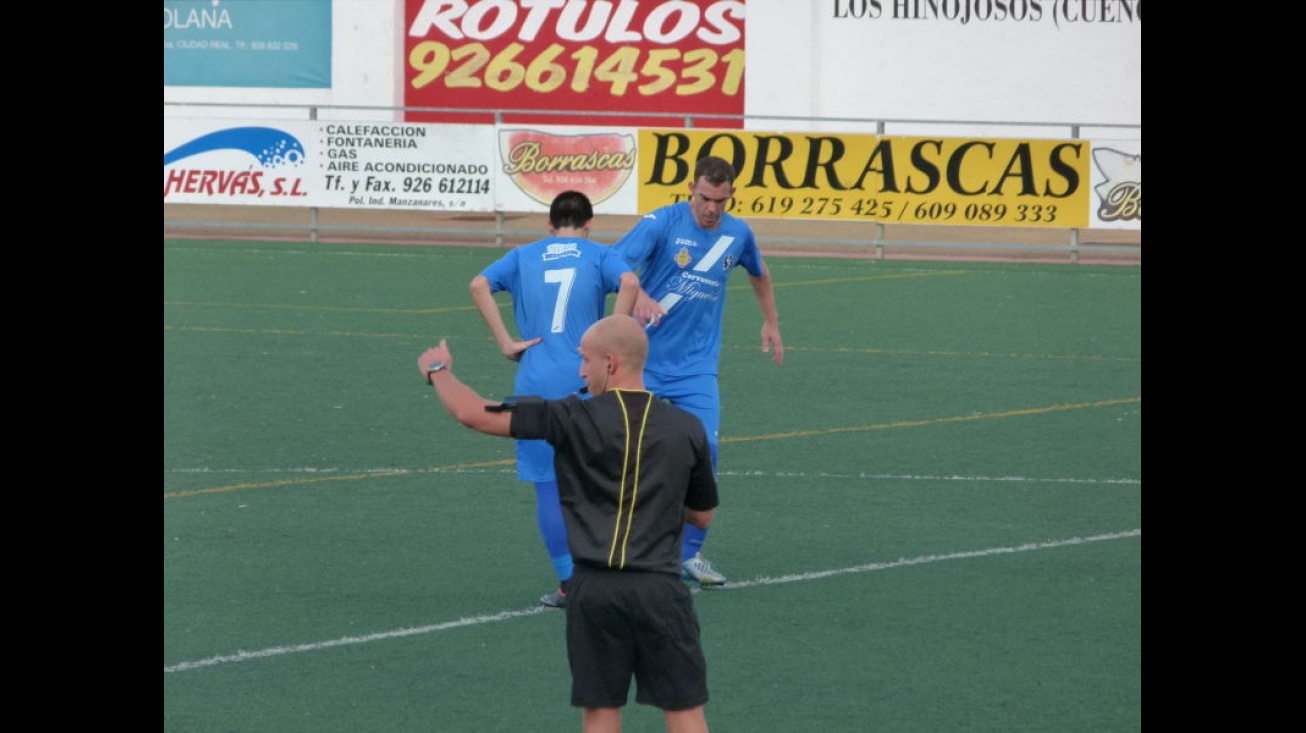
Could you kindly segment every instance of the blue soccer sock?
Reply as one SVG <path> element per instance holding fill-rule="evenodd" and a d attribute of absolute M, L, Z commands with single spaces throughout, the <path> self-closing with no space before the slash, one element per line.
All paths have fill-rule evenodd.
<path fill-rule="evenodd" d="M 687 523 L 685 527 L 684 535 L 682 543 L 682 562 L 688 561 L 700 552 L 706 538 L 708 531 L 707 529 L 702 529 Z"/>
<path fill-rule="evenodd" d="M 572 576 L 573 562 L 568 547 L 566 529 L 562 514 L 557 481 L 535 482 L 537 505 L 537 520 L 542 539 L 560 582 L 568 580 Z"/>
<path fill-rule="evenodd" d="M 708 529 L 701 529 L 686 522 L 682 543 L 682 563 L 691 559 L 700 552 L 708 533 Z M 714 473 L 717 467 L 718 447 L 713 443 L 709 445 L 712 464 Z"/>

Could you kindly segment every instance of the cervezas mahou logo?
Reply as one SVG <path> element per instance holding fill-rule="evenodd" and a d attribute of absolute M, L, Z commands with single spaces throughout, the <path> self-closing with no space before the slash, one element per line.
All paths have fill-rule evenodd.
<path fill-rule="evenodd" d="M 584 193 L 596 204 L 608 199 L 618 191 L 634 170 L 636 161 L 635 137 L 631 134 L 605 133 L 562 135 L 530 129 L 502 129 L 500 133 L 500 148 L 503 170 L 520 190 L 536 201 L 547 206 L 558 193 L 567 190 L 578 190 Z"/>

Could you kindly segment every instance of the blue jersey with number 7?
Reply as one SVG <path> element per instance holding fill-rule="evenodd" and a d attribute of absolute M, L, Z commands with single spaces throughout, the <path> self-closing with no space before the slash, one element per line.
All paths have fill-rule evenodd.
<path fill-rule="evenodd" d="M 491 292 L 508 291 L 512 296 L 515 322 L 522 341 L 540 337 L 544 341 L 523 351 L 515 376 L 514 387 L 515 394 L 557 399 L 577 391 L 585 385 L 579 374 L 581 359 L 577 350 L 585 330 L 605 315 L 607 294 L 617 292 L 622 274 L 631 270 L 624 259 L 611 247 L 586 239 L 550 237 L 513 249 L 479 273 L 489 280 Z"/>
<path fill-rule="evenodd" d="M 752 276 L 763 274 L 761 257 L 752 228 L 742 220 L 723 212 L 718 229 L 711 231 L 703 229 L 695 222 L 688 202 L 679 202 L 651 211 L 614 247 L 639 275 L 642 288 L 668 312 L 659 325 L 648 328 L 649 350 L 646 371 L 665 376 L 717 375 L 718 371 L 727 280 L 735 266 L 743 266 Z"/>

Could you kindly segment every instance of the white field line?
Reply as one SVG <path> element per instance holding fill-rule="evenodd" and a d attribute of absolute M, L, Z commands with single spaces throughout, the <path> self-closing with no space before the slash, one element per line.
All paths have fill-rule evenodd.
<path fill-rule="evenodd" d="M 861 472 L 843 474 L 826 472 L 790 472 L 734 471 L 724 470 L 717 473 L 717 477 L 761 477 L 846 480 L 851 479 L 992 482 L 1141 485 L 1141 479 L 1002 476 L 934 475 L 902 474 L 880 474 Z M 302 467 L 298 468 L 246 469 L 233 468 L 221 469 L 201 467 L 170 469 L 169 474 L 251 474 L 324 475 L 339 474 L 352 475 L 384 474 L 388 475 L 449 473 L 516 475 L 515 467 L 507 466 L 502 468 L 462 468 L 440 469 L 372 468 L 357 469 Z"/>
<path fill-rule="evenodd" d="M 535 606 L 527 609 L 463 618 L 443 623 L 289 646 L 280 646 L 254 651 L 239 650 L 235 653 L 165 666 L 165 674 L 186 671 L 220 665 L 385 640 L 521 618 L 551 611 L 541 606 Z M 727 586 L 709 591 L 713 593 L 732 591 L 753 587 L 816 580 L 839 575 L 855 574 L 923 564 L 1033 551 L 1142 536 L 1142 528 L 1120 532 L 1084 537 L 1028 543 L 1020 545 L 898 559 L 894 561 L 872 563 L 843 568 L 773 577 L 764 577 L 738 582 L 733 581 Z"/>

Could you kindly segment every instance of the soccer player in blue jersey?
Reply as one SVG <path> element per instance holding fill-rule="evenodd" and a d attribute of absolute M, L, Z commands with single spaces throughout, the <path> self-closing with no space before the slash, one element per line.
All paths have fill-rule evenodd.
<path fill-rule="evenodd" d="M 644 372 L 648 390 L 701 418 L 707 432 L 714 468 L 717 463 L 721 416 L 718 374 L 727 279 L 738 265 L 745 269 L 762 314 L 761 351 L 770 354 L 776 367 L 784 361 L 772 280 L 749 224 L 725 211 L 735 191 L 733 166 L 721 157 L 709 156 L 698 160 L 689 186 L 690 200 L 667 205 L 650 212 L 614 246 L 638 274 L 641 288 L 632 315 L 647 326 L 650 351 Z M 682 576 L 706 586 L 724 585 L 727 579 L 700 554 L 708 529 L 687 525 L 682 544 Z"/>
<path fill-rule="evenodd" d="M 580 391 L 585 384 L 579 375 L 581 358 L 578 349 L 585 330 L 605 316 L 607 294 L 617 293 L 613 314 L 630 315 L 639 290 L 638 278 L 614 248 L 587 239 L 594 208 L 586 195 L 577 191 L 565 191 L 557 195 L 550 205 L 549 237 L 513 249 L 473 278 L 469 286 L 473 300 L 504 357 L 518 363 L 514 383 L 514 394 L 559 399 Z M 552 447 L 543 440 L 518 440 L 516 446 L 517 478 L 535 484 L 538 527 L 559 581 L 559 588 L 539 599 L 544 606 L 563 607 L 565 603 L 564 583 L 571 577 L 573 566 L 559 500 Z M 502 291 L 511 293 L 515 322 L 521 340 L 511 337 L 493 294 Z"/>

